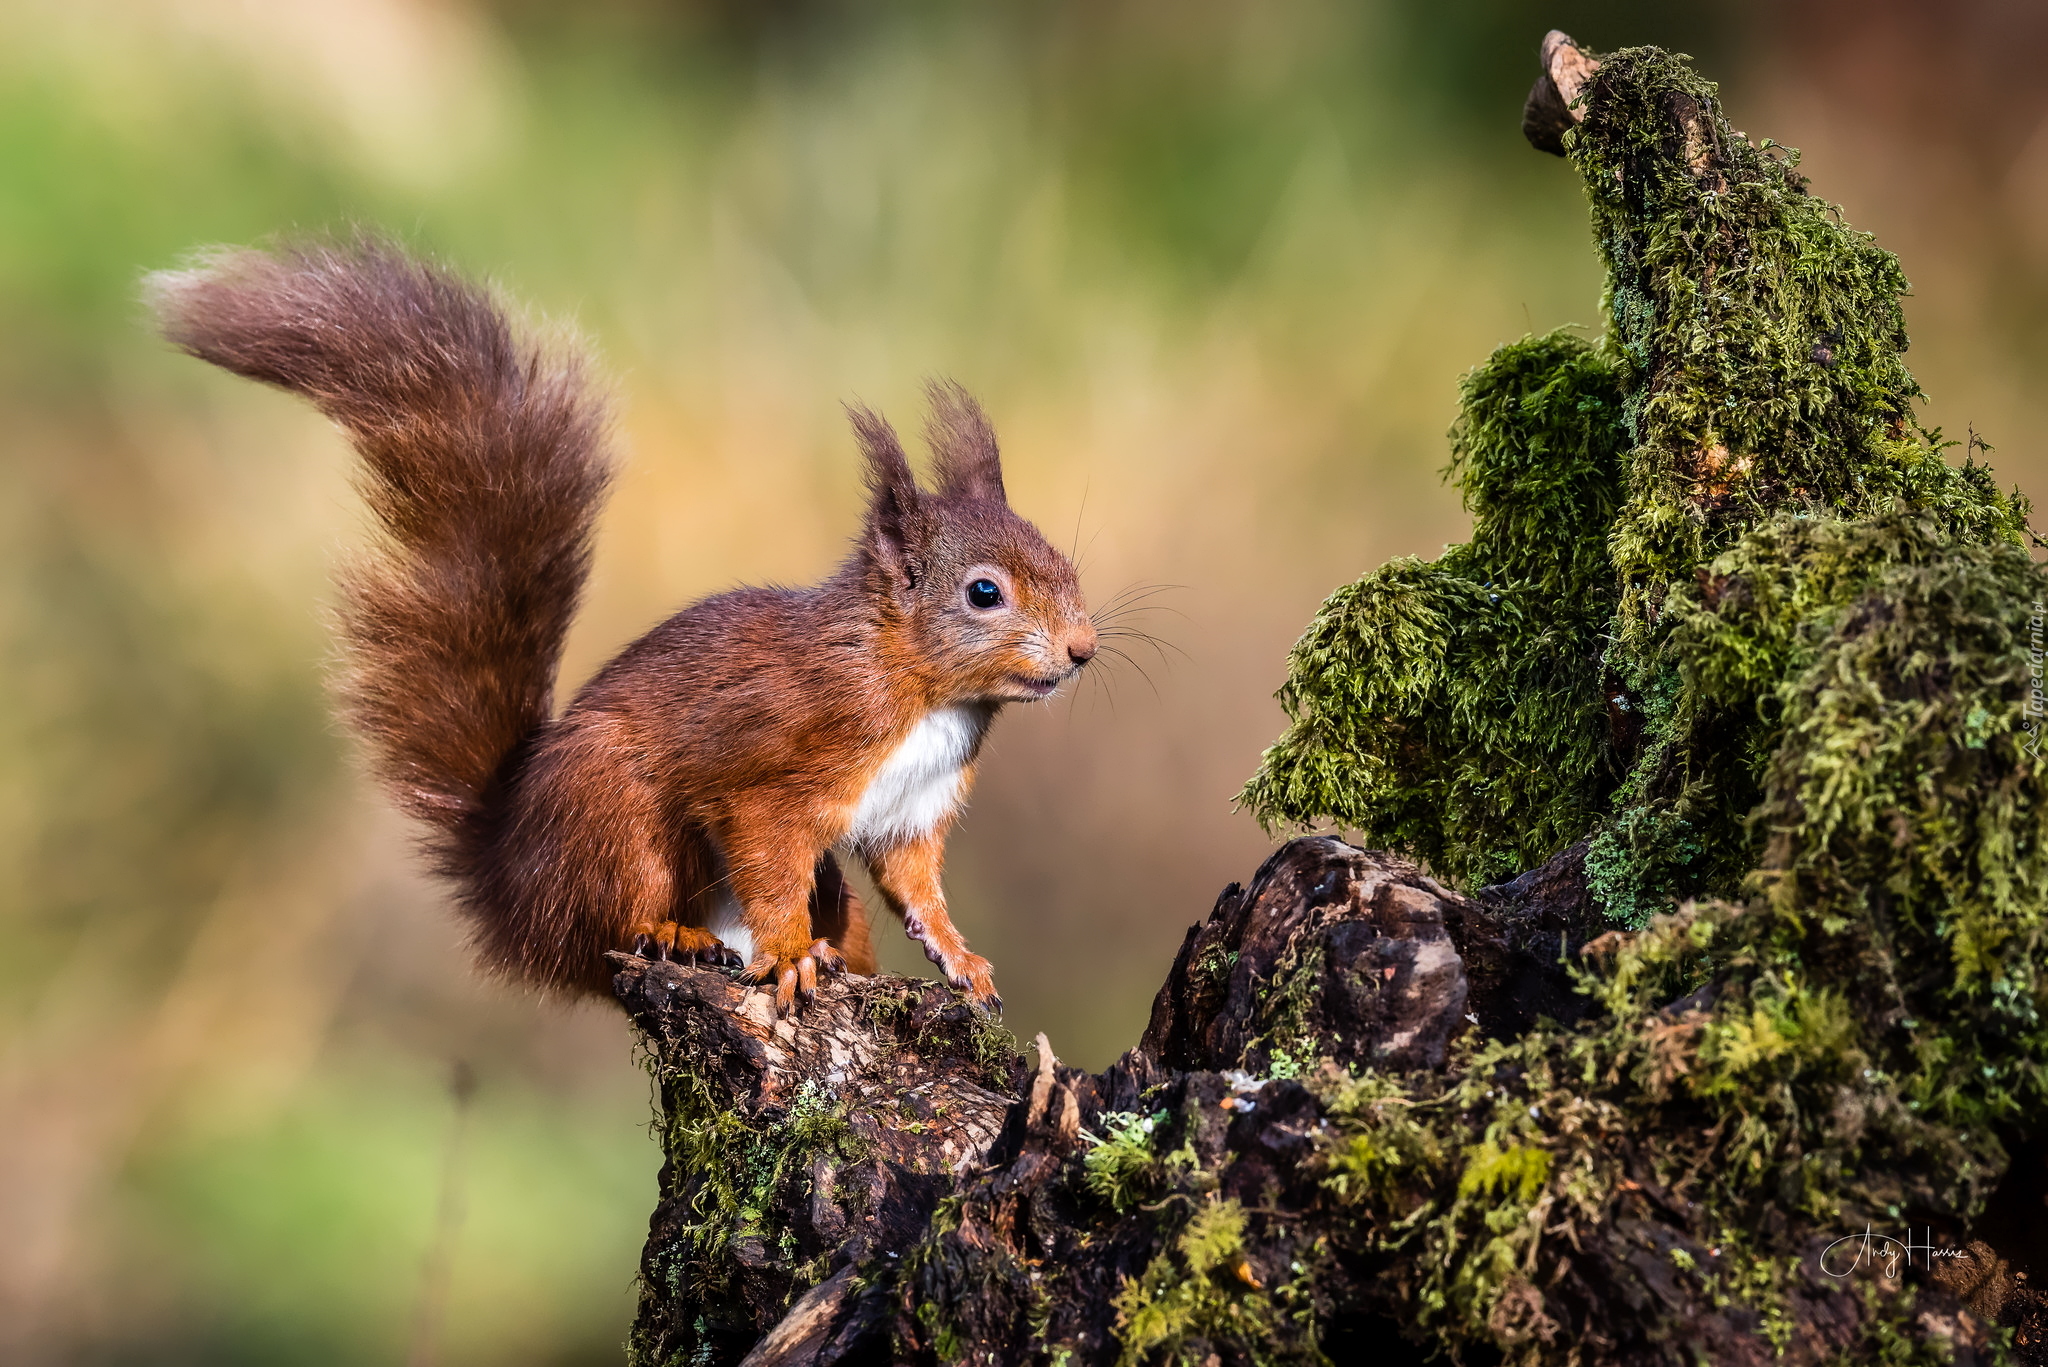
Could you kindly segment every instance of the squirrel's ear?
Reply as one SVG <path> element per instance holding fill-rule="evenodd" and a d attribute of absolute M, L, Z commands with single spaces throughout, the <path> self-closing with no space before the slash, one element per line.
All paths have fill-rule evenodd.
<path fill-rule="evenodd" d="M 944 497 L 1006 501 L 999 451 L 993 427 L 979 405 L 963 387 L 951 380 L 932 380 L 925 387 L 931 410 L 924 433 L 933 453 L 939 493 Z"/>
<path fill-rule="evenodd" d="M 913 587 L 920 575 L 926 536 L 925 496 L 919 488 L 895 430 L 879 415 L 862 405 L 848 404 L 846 409 L 866 463 L 865 480 L 869 495 L 864 538 L 874 552 Z"/>

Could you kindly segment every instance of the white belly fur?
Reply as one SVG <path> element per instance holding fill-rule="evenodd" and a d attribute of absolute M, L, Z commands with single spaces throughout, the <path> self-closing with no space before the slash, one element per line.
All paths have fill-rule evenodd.
<path fill-rule="evenodd" d="M 990 708 L 964 705 L 939 709 L 922 718 L 879 768 L 859 798 L 844 843 L 857 850 L 884 849 L 930 832 L 954 812 L 963 795 L 965 767 L 973 758 L 991 718 Z"/>
<path fill-rule="evenodd" d="M 855 851 L 882 849 L 929 832 L 957 808 L 961 798 L 965 765 L 973 758 L 993 713 L 985 707 L 958 706 L 935 711 L 921 720 L 882 764 L 856 803 L 853 820 L 842 842 Z M 712 934 L 744 960 L 751 960 L 755 949 L 737 900 L 726 883 L 709 923 Z"/>
<path fill-rule="evenodd" d="M 742 916 L 740 903 L 727 885 L 722 883 L 719 900 L 710 919 L 710 932 L 745 962 L 751 962 L 755 954 L 751 934 Z"/>

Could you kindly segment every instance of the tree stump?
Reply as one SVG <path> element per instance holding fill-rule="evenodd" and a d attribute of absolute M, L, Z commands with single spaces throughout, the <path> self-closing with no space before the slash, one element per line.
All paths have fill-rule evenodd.
<path fill-rule="evenodd" d="M 1569 965 L 1605 932 L 1570 850 L 1550 869 L 1468 898 L 1440 886 L 1409 862 L 1321 837 L 1293 840 L 1189 932 L 1138 1046 L 1100 1075 L 1060 1066 L 1041 1036 L 1034 1069 L 987 1020 L 933 982 L 891 977 L 835 979 L 798 1020 L 775 1021 L 766 995 L 717 970 L 617 956 L 617 991 L 642 1035 L 659 1088 L 666 1161 L 643 1266 L 633 1362 L 746 1364 L 1335 1361 L 1417 1362 L 1464 1336 L 1419 1334 L 1414 1273 L 1402 1270 L 1400 1181 L 1376 1192 L 1356 1156 L 1360 1140 L 1388 1132 L 1378 1116 L 1453 1099 L 1457 1074 L 1559 1007 L 1585 1015 L 1591 1002 L 1570 992 Z M 1684 1193 L 1624 1178 L 1608 1196 L 1604 1222 L 1580 1231 L 1568 1275 L 1539 1296 L 1509 1280 L 1493 1316 L 1497 1337 L 1544 1360 L 1598 1362 L 1817 1363 L 1854 1350 L 1900 1295 L 1880 1278 L 1832 1278 L 1819 1265 L 1832 1230 L 1807 1237 L 1786 1320 L 1768 1325 L 1746 1305 L 1719 1306 L 1678 1273 L 1719 1256 Z M 1991 1318 L 1968 1308 L 1972 1287 L 1926 1281 L 1904 1328 L 1973 1362 L 1991 1340 Z M 1419 1190 L 1470 1170 L 1423 1147 L 1410 1156 Z M 1540 1110 L 1547 1098 L 1507 1066 L 1490 1079 Z M 1646 1132 L 1618 1142 L 1650 1149 L 1660 1136 Z"/>

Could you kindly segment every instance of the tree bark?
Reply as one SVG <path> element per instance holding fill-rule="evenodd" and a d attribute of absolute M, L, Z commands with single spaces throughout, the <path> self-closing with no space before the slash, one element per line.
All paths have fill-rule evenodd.
<path fill-rule="evenodd" d="M 716 970 L 617 956 L 617 992 L 641 1032 L 660 1091 L 668 1159 L 644 1261 L 633 1361 L 771 1364 L 1349 1360 L 1420 1361 L 1443 1340 L 1421 1330 L 1398 1255 L 1372 1233 L 1385 1218 L 1333 1193 L 1330 1151 L 1358 1103 L 1346 1093 L 1355 1073 L 1402 1077 L 1408 1105 L 1425 1104 L 1485 1038 L 1510 1038 L 1538 1018 L 1588 1012 L 1563 966 L 1603 930 L 1586 892 L 1577 847 L 1532 874 L 1469 898 L 1443 888 L 1409 862 L 1320 837 L 1283 846 L 1244 889 L 1233 884 L 1183 943 L 1139 1045 L 1100 1075 L 1061 1066 L 1041 1035 L 1034 1069 L 943 985 L 891 976 L 834 980 L 797 1020 L 774 1020 L 767 996 Z M 1806 1239 L 1788 1323 L 1766 1326 L 1741 1306 L 1716 1306 L 1672 1270 L 1716 1256 L 1686 1197 L 1644 1181 L 1615 1193 L 1607 1222 L 1584 1232 L 1567 1276 L 1532 1307 L 1512 1285 L 1498 1312 L 1500 1337 L 1569 1346 L 1582 1363 L 1690 1362 L 1680 1348 L 1722 1363 L 1820 1362 L 1855 1346 L 1870 1316 L 1891 1306 L 1882 1287 L 1824 1276 L 1818 1262 L 1831 1231 Z M 1911 1325 L 1974 1362 L 1999 1306 L 1967 1307 L 1971 1287 L 1923 1282 Z M 1130 1117 L 1153 1126 L 1130 1193 L 1109 1193 L 1099 1153 Z M 1191 1250 L 1189 1228 L 1225 1205 L 1235 1226 L 1206 1250 Z M 1673 1322 L 1687 1326 L 1684 1346 L 1654 1335 Z"/>
<path fill-rule="evenodd" d="M 631 1336 L 636 1362 L 737 1362 L 777 1323 L 785 1321 L 761 1361 L 802 1361 L 775 1346 L 836 1317 L 853 1268 L 886 1264 L 922 1237 L 936 1203 L 979 1168 L 1013 1104 L 1023 1064 L 1007 1035 L 942 984 L 919 979 L 847 976 L 827 983 L 799 1018 L 777 1020 L 769 993 L 744 987 L 726 972 L 615 954 L 615 992 L 636 1026 L 655 1086 L 666 1158 L 642 1269 L 642 1305 Z"/>

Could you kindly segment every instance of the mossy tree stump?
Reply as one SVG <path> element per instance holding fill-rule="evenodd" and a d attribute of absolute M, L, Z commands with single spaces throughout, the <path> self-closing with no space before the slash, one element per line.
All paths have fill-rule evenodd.
<path fill-rule="evenodd" d="M 2048 703 L 2048 578 L 2025 550 L 2027 505 L 1915 419 L 1896 261 L 1809 192 L 1789 153 L 1731 128 L 1709 83 L 1655 48 L 1595 56 L 1553 33 L 1524 128 L 1581 174 L 1609 277 L 1606 338 L 1555 334 L 1508 345 L 1466 379 L 1452 467 L 1475 516 L 1471 542 L 1383 567 L 1333 594 L 1294 651 L 1282 697 L 1292 721 L 1244 795 L 1271 822 L 1334 821 L 1392 852 L 1295 839 L 1189 933 L 1138 1046 L 1099 1076 L 1059 1066 L 1042 1037 L 1036 1067 L 940 986 L 891 978 L 833 982 L 799 1021 L 781 1022 L 722 972 L 621 958 L 618 985 L 659 1078 L 666 1163 L 631 1348 L 636 1363 L 1406 1363 L 2048 1363 L 2048 1125 L 2048 770 L 2039 753 Z"/>

